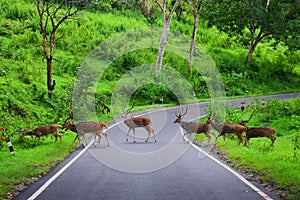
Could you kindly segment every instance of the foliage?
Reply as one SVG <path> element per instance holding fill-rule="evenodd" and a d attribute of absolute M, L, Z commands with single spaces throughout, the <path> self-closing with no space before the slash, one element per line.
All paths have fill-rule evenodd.
<path fill-rule="evenodd" d="M 205 9 L 202 13 L 202 17 L 208 20 L 210 25 L 216 26 L 221 30 L 231 35 L 233 35 L 243 39 L 247 39 L 247 47 L 250 43 L 250 48 L 247 60 L 249 62 L 253 52 L 259 42 L 266 37 L 271 37 L 276 39 L 276 41 L 283 41 L 292 51 L 299 49 L 299 37 L 295 35 L 299 32 L 299 23 L 300 17 L 298 12 L 300 7 L 298 0 L 287 1 L 277 0 L 269 1 L 259 0 L 257 1 L 247 0 L 245 1 L 205 1 L 204 5 Z M 246 27 L 249 31 L 243 31 Z"/>

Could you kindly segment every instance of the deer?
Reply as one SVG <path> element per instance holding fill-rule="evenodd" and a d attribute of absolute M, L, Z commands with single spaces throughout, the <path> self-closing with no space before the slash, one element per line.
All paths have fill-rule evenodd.
<path fill-rule="evenodd" d="M 124 122 L 129 128 L 129 130 L 127 132 L 127 136 L 126 141 L 128 141 L 129 132 L 132 130 L 133 131 L 134 141 L 133 140 L 134 144 L 136 142 L 135 139 L 136 134 L 135 133 L 135 128 L 142 127 L 144 127 L 148 133 L 148 135 L 145 141 L 146 142 L 148 142 L 151 132 L 152 133 L 154 137 L 154 141 L 157 142 L 156 138 L 156 134 L 153 128 L 152 127 L 152 121 L 150 118 L 144 117 L 133 117 L 130 115 L 130 111 L 134 106 L 134 102 L 133 102 L 131 107 L 128 109 L 126 111 L 124 105 L 122 109 L 123 113 L 122 118 L 124 118 Z"/>
<path fill-rule="evenodd" d="M 102 137 L 103 136 L 105 137 L 107 142 L 107 146 L 109 146 L 109 141 L 107 133 L 106 134 L 103 130 L 104 128 L 108 129 L 107 125 L 103 122 L 96 122 L 92 121 L 84 122 L 80 122 L 75 124 L 71 123 L 70 119 L 66 119 L 68 120 L 65 120 L 63 125 L 62 126 L 63 129 L 66 129 L 76 133 L 76 137 L 74 139 L 72 143 L 73 145 L 78 139 L 79 143 L 81 139 L 79 138 L 83 138 L 83 142 L 82 145 L 84 148 L 86 144 L 87 146 L 87 142 L 85 137 L 85 133 L 93 133 L 94 137 L 93 145 L 95 146 L 95 143 L 98 136 L 98 142 L 99 144 Z"/>
<path fill-rule="evenodd" d="M 247 125 L 247 124 L 253 116 L 253 115 L 255 111 L 254 109 L 248 120 L 242 120 L 240 123 L 240 125 L 242 125 L 246 127 L 247 129 L 246 133 L 244 146 L 248 147 L 248 143 L 251 138 L 263 137 L 267 137 L 268 138 L 272 141 L 271 146 L 274 146 L 274 143 L 276 139 L 274 135 L 275 133 L 275 129 L 271 127 L 268 126 L 254 127 L 249 128 Z"/>
<path fill-rule="evenodd" d="M 186 131 L 183 136 L 183 141 L 185 141 L 184 137 L 185 137 L 186 134 L 188 134 L 191 136 L 192 132 L 193 133 L 199 134 L 204 133 L 208 139 L 208 143 L 210 143 L 211 136 L 209 135 L 212 134 L 213 134 L 216 140 L 216 136 L 215 134 L 212 130 L 211 121 L 212 119 L 209 117 L 205 123 L 201 123 L 187 122 L 182 120 L 185 115 L 187 114 L 188 108 L 187 106 L 186 109 L 183 113 L 183 108 L 182 111 L 177 115 L 175 112 L 176 120 L 172 123 L 179 123 L 180 126 Z"/>
<path fill-rule="evenodd" d="M 18 129 L 23 132 L 22 133 L 20 136 L 23 137 L 27 135 L 32 135 L 34 136 L 39 140 L 41 136 L 50 135 L 48 134 L 53 134 L 55 138 L 55 143 L 59 137 L 60 141 L 61 142 L 62 142 L 62 138 L 58 131 L 58 129 L 62 128 L 62 127 L 56 124 L 49 124 L 51 125 L 47 125 L 38 127 L 31 131 L 29 131 L 25 129 Z"/>
<path fill-rule="evenodd" d="M 239 145 L 243 142 L 242 136 L 244 132 L 245 134 L 247 130 L 247 127 L 237 124 L 220 123 L 216 123 L 212 118 L 211 122 L 212 127 L 219 133 L 216 139 L 215 144 L 217 143 L 219 137 L 222 136 L 223 136 L 224 142 L 225 145 L 226 143 L 226 134 L 236 134 L 239 140 L 238 146 Z M 212 116 L 213 119 L 214 114 L 214 112 L 213 112 Z"/>

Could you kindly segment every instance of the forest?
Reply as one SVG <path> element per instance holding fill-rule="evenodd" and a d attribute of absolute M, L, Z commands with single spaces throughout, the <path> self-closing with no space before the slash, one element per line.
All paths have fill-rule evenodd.
<path fill-rule="evenodd" d="M 293 92 L 300 91 L 300 41 L 299 37 L 300 25 L 300 3 L 296 0 L 283 1 L 279 0 L 240 1 L 176 0 L 161 1 L 149 0 L 124 0 L 80 1 L 52 0 L 47 1 L 17 0 L 13 1 L 1 0 L 0 6 L 0 127 L 4 128 L 1 134 L 0 155 L 0 197 L 11 198 L 16 194 L 15 186 L 22 183 L 30 184 L 30 177 L 40 177 L 78 148 L 70 145 L 74 137 L 72 133 L 62 131 L 64 146 L 53 142 L 54 138 L 48 137 L 36 141 L 29 137 L 19 137 L 23 130 L 32 130 L 39 126 L 50 124 L 61 124 L 70 117 L 70 112 L 75 111 L 74 120 L 84 119 L 112 122 L 114 116 L 120 114 L 120 110 L 115 110 L 114 98 L 124 92 L 138 109 L 153 107 L 160 103 L 158 99 L 163 98 L 165 106 L 210 100 L 214 88 L 210 88 L 209 84 L 214 78 L 220 81 L 224 97 L 231 98 Z M 266 114 L 260 118 L 279 128 L 282 138 L 288 137 L 287 143 L 295 149 L 294 156 L 288 156 L 294 166 L 299 164 L 296 153 L 299 148 L 299 110 L 296 105 L 299 99 L 289 103 L 270 102 L 271 112 L 278 112 L 276 117 L 263 109 L 261 113 Z M 184 83 L 167 88 L 163 81 L 172 84 L 174 76 L 187 82 L 189 87 L 185 93 L 176 94 L 175 87 L 184 88 Z M 131 73 L 142 73 L 137 77 L 146 82 L 139 87 L 133 83 L 126 85 L 122 84 Z M 290 187 L 291 199 L 299 194 L 298 181 L 291 183 L 278 184 L 280 189 Z M 13 174 L 17 171 L 26 171 L 27 166 L 35 170 L 14 176 L 12 180 L 6 181 L 6 174 Z M 10 155 L 5 138 L 10 138 L 16 153 L 14 157 Z M 234 110 L 229 110 L 227 121 L 234 121 Z M 13 168 L 5 167 L 22 161 L 24 165 Z M 40 152 L 40 164 L 33 156 L 35 152 Z M 273 118 L 283 118 L 280 123 L 274 123 Z M 92 102 L 83 109 L 82 101 Z M 99 55 L 104 56 L 99 60 L 92 60 Z M 261 151 L 273 151 L 262 147 Z M 43 155 L 51 155 L 45 160 Z M 115 93 L 117 87 L 120 94 Z M 288 129 L 288 135 L 283 134 Z M 197 68 L 197 64 L 204 65 Z M 210 69 L 207 64 L 214 67 Z"/>

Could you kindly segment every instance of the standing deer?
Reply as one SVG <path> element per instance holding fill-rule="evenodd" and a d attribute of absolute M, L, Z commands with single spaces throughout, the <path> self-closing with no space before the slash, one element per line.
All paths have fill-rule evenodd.
<path fill-rule="evenodd" d="M 216 139 L 216 142 L 214 143 L 217 143 L 218 139 L 223 134 L 224 144 L 226 144 L 226 134 L 236 134 L 239 140 L 238 146 L 239 145 L 243 142 L 242 135 L 244 133 L 246 133 L 247 129 L 246 127 L 238 124 L 234 124 L 220 123 L 216 123 L 213 119 L 211 122 L 212 127 L 219 133 Z M 211 115 L 214 116 L 214 113 Z"/>
<path fill-rule="evenodd" d="M 240 125 L 242 125 L 246 127 L 247 129 L 246 133 L 246 137 L 244 145 L 248 147 L 248 143 L 251 138 L 263 137 L 267 137 L 272 141 L 271 146 L 274 146 L 274 143 L 276 139 L 274 136 L 275 132 L 275 129 L 267 126 L 257 127 L 253 127 L 249 128 L 247 125 L 247 124 L 251 118 L 252 118 L 255 111 L 256 110 L 254 110 L 248 120 L 242 120 L 240 123 Z"/>
<path fill-rule="evenodd" d="M 63 130 L 64 129 L 70 130 L 78 134 L 76 136 L 74 139 L 72 144 L 74 144 L 77 139 L 78 139 L 80 142 L 81 138 L 85 141 L 82 143 L 83 147 L 88 144 L 87 143 L 85 136 L 85 133 L 93 133 L 94 137 L 93 145 L 95 146 L 96 138 L 99 137 L 98 139 L 98 143 L 100 143 L 101 137 L 103 136 L 105 137 L 107 142 L 107 146 L 109 146 L 109 141 L 108 136 L 103 130 L 105 127 L 106 129 L 108 128 L 106 124 L 103 122 L 95 122 L 91 121 L 87 122 L 80 122 L 76 124 L 71 123 L 69 119 L 65 120 L 63 125 L 62 126 Z"/>
<path fill-rule="evenodd" d="M 23 137 L 27 135 L 32 135 L 36 136 L 37 139 L 40 139 L 41 136 L 50 135 L 48 134 L 53 134 L 55 137 L 55 143 L 59 137 L 60 141 L 61 142 L 62 142 L 62 138 L 58 131 L 59 128 L 63 128 L 61 126 L 54 124 L 49 124 L 51 125 L 47 125 L 38 127 L 32 131 L 29 131 L 25 129 L 21 129 L 19 130 L 23 130 L 21 137 Z"/>
<path fill-rule="evenodd" d="M 128 141 L 128 136 L 131 129 L 133 131 L 134 141 L 135 144 L 135 128 L 142 127 L 144 127 L 148 133 L 147 140 L 146 138 L 145 142 L 148 142 L 151 132 L 154 136 L 154 141 L 157 142 L 156 137 L 156 135 L 154 129 L 150 126 L 152 125 L 152 121 L 150 118 L 144 117 L 133 117 L 128 115 L 130 115 L 130 111 L 134 106 L 134 101 L 132 105 L 128 110 L 127 108 L 126 112 L 122 107 L 123 113 L 122 117 L 125 118 L 124 121 L 124 122 L 129 128 L 127 135 L 126 141 Z"/>
<path fill-rule="evenodd" d="M 180 126 L 186 131 L 183 136 L 183 141 L 185 141 L 184 137 L 185 137 L 186 134 L 192 135 L 190 134 L 195 133 L 199 134 L 204 133 L 208 139 L 208 143 L 209 143 L 211 138 L 210 134 L 213 134 L 216 139 L 216 136 L 214 132 L 210 130 L 212 130 L 211 121 L 213 119 L 209 118 L 207 119 L 206 123 L 201 123 L 187 122 L 182 120 L 183 116 L 187 114 L 188 108 L 188 106 L 183 114 L 183 110 L 181 111 L 178 116 L 175 112 L 175 116 L 178 118 L 173 122 L 175 123 L 179 123 Z"/>

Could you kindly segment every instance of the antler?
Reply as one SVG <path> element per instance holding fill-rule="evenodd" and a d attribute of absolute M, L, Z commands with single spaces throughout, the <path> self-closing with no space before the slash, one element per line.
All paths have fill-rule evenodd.
<path fill-rule="evenodd" d="M 186 109 L 184 113 L 180 115 L 182 116 L 186 115 L 187 111 L 188 111 L 188 107 L 186 107 Z M 184 107 L 182 110 L 183 112 Z"/>
<path fill-rule="evenodd" d="M 179 113 L 179 115 L 178 115 L 175 113 L 175 115 L 176 117 L 182 117 L 183 116 L 186 115 L 187 112 L 188 111 L 188 107 L 187 106 L 185 112 L 184 112 L 184 108 L 182 108 L 181 112 Z M 183 113 L 184 112 L 184 113 Z"/>
<path fill-rule="evenodd" d="M 129 112 L 134 106 L 134 99 L 131 106 L 128 110 Z"/>
<path fill-rule="evenodd" d="M 253 117 L 254 113 L 256 110 L 257 109 L 254 109 L 248 120 L 242 120 L 246 122 L 246 123 L 250 121 L 249 120 Z"/>
<path fill-rule="evenodd" d="M 134 106 L 134 102 L 133 100 L 131 107 L 130 108 L 126 110 L 125 107 L 126 109 L 126 105 L 124 104 L 123 103 L 122 108 L 123 114 L 125 112 L 129 112 Z"/>

